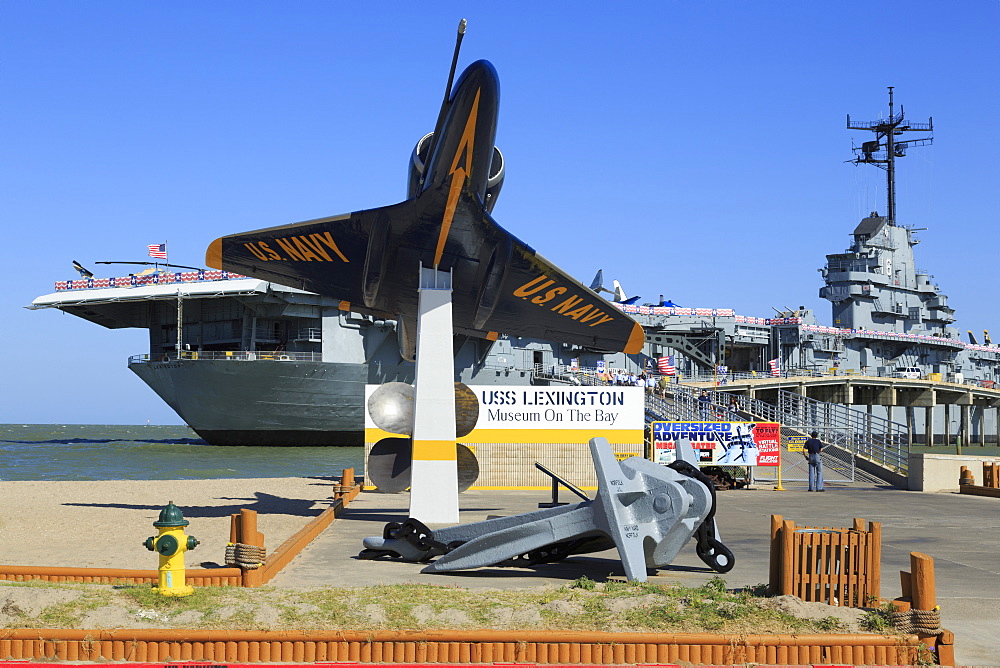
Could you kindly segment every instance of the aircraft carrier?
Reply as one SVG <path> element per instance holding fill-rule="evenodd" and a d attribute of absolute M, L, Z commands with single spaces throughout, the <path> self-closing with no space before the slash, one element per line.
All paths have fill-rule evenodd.
<path fill-rule="evenodd" d="M 455 336 L 456 380 L 472 385 L 580 383 L 581 375 L 611 368 L 653 374 L 660 358 L 672 358 L 673 366 L 684 379 L 776 374 L 848 374 L 928 378 L 993 387 L 1000 372 L 1000 348 L 985 338 L 961 341 L 947 299 L 927 271 L 915 267 L 916 230 L 896 222 L 894 162 L 910 147 L 930 143 L 931 123 L 911 123 L 894 110 L 890 91 L 889 117 L 847 126 L 873 132 L 876 138 L 856 149 L 856 162 L 886 169 L 889 189 L 886 214 L 872 213 L 855 226 L 846 252 L 827 255 L 820 295 L 832 303 L 832 324 L 822 325 L 813 311 L 801 308 L 764 317 L 738 315 L 733 308 L 688 308 L 659 303 L 633 304 L 619 288 L 609 303 L 637 319 L 645 330 L 645 347 L 639 354 L 607 353 L 577 345 L 500 335 L 495 341 L 466 336 Z M 359 445 L 363 442 L 363 386 L 393 381 L 412 382 L 414 365 L 403 358 L 396 323 L 343 310 L 341 301 L 260 280 L 214 270 L 171 272 L 162 270 L 119 278 L 83 278 L 56 283 L 55 292 L 36 298 L 29 308 L 56 308 L 111 329 L 133 327 L 149 330 L 149 351 L 129 357 L 128 366 L 207 442 L 222 445 Z M 903 142 L 895 138 L 908 130 L 925 135 Z M 600 278 L 590 287 L 601 293 Z"/>
<path fill-rule="evenodd" d="M 133 327 L 149 330 L 149 352 L 130 356 L 128 366 L 208 443 L 223 445 L 362 445 L 364 424 L 363 401 L 365 385 L 394 381 L 413 382 L 414 365 L 401 357 L 396 323 L 342 310 L 339 300 L 221 271 L 203 270 L 187 272 L 161 272 L 117 278 L 87 278 L 56 283 L 56 292 L 36 298 L 29 308 L 56 308 L 111 329 Z M 501 336 L 495 341 L 463 336 L 455 338 L 456 379 L 469 385 L 579 383 L 567 370 L 573 366 L 594 367 L 605 355 L 576 346 Z"/>

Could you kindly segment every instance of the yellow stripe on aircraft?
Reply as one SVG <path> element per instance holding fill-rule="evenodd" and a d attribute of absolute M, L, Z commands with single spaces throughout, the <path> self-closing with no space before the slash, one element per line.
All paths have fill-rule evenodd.
<path fill-rule="evenodd" d="M 459 196 L 471 169 L 480 92 L 478 89 L 458 148 L 454 157 L 450 170 L 451 180 L 449 193 L 435 252 L 434 265 L 440 264 L 448 234 L 452 223 Z M 465 155 L 464 167 L 460 167 L 460 161 L 464 151 Z"/>

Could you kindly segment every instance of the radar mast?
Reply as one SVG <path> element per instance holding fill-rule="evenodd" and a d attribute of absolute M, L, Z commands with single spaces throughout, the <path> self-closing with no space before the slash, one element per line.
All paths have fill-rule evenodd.
<path fill-rule="evenodd" d="M 896 226 L 895 173 L 895 159 L 906 155 L 906 148 L 933 144 L 933 136 L 928 136 L 909 140 L 897 141 L 896 136 L 908 131 L 925 132 L 933 132 L 932 117 L 925 123 L 913 123 L 906 121 L 902 104 L 898 114 L 894 114 L 893 87 L 889 85 L 889 118 L 866 122 L 856 121 L 852 123 L 850 115 L 847 116 L 847 128 L 871 131 L 875 133 L 875 140 L 863 142 L 861 147 L 851 147 L 857 157 L 850 162 L 872 164 L 887 172 L 887 223 L 892 226 Z"/>

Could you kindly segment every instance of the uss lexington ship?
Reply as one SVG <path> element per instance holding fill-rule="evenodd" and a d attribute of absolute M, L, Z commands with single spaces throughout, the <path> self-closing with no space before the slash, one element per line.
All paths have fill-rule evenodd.
<path fill-rule="evenodd" d="M 993 387 L 1000 379 L 1000 349 L 985 332 L 981 343 L 969 331 L 969 342 L 960 341 L 953 310 L 928 272 L 915 267 L 915 230 L 896 223 L 894 162 L 910 147 L 930 143 L 930 136 L 900 142 L 895 137 L 906 131 L 931 132 L 931 123 L 911 123 L 893 109 L 891 90 L 888 118 L 847 126 L 875 133 L 875 139 L 857 148 L 856 163 L 877 165 L 888 173 L 887 215 L 874 212 L 855 227 L 848 250 L 827 256 L 820 296 L 832 302 L 832 326 L 821 325 L 812 310 L 801 308 L 769 318 L 738 315 L 731 308 L 690 308 L 659 304 L 634 305 L 618 288 L 611 303 L 643 324 L 646 342 L 642 354 L 613 354 L 557 342 L 499 336 L 496 341 L 455 336 L 455 379 L 468 385 L 532 385 L 575 384 L 604 368 L 650 374 L 658 371 L 660 359 L 687 380 L 731 375 L 843 373 L 878 376 L 922 377 Z M 364 438 L 364 385 L 413 381 L 413 364 L 402 358 L 395 322 L 349 312 L 335 299 L 221 271 L 168 272 L 161 270 L 120 278 L 86 278 L 57 282 L 55 292 L 36 298 L 28 309 L 55 308 L 111 329 L 134 327 L 149 330 L 149 351 L 129 358 L 129 367 L 208 443 L 223 445 L 362 445 Z M 605 292 L 598 277 L 590 289 Z"/>

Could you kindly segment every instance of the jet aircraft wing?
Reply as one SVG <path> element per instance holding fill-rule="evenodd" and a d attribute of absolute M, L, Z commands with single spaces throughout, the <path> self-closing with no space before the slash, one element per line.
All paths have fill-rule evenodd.
<path fill-rule="evenodd" d="M 400 318 L 412 324 L 416 315 L 420 265 L 432 266 L 443 231 L 440 217 L 449 195 L 445 188 L 430 189 L 417 198 L 386 207 L 222 237 L 211 244 L 205 257 L 208 265 L 343 300 L 349 310 L 387 318 Z M 452 271 L 454 327 L 493 339 L 499 333 L 572 343 L 597 349 L 639 353 L 645 340 L 641 326 L 497 224 L 470 193 L 460 195 L 450 229 L 445 233 L 438 268 Z"/>

